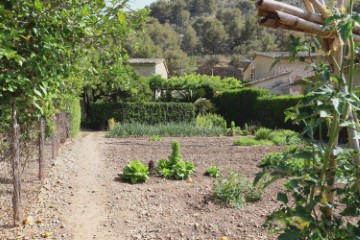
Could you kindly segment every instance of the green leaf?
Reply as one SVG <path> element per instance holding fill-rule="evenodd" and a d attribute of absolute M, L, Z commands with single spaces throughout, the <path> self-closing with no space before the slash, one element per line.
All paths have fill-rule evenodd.
<path fill-rule="evenodd" d="M 340 102 L 339 98 L 332 98 L 331 101 L 333 106 L 335 110 L 338 114 L 341 114 L 339 107 L 340 106 Z"/>
<path fill-rule="evenodd" d="M 288 229 L 278 237 L 278 240 L 299 240 L 301 239 L 301 235 L 299 230 L 290 230 Z"/>
<path fill-rule="evenodd" d="M 126 16 L 124 12 L 120 12 L 117 16 L 120 23 L 125 24 L 126 24 Z"/>
<path fill-rule="evenodd" d="M 320 111 L 320 116 L 321 118 L 325 118 L 329 116 L 328 115 L 326 111 Z"/>
<path fill-rule="evenodd" d="M 37 96 L 42 97 L 42 96 L 41 92 L 36 89 L 34 89 L 34 92 Z"/>
<path fill-rule="evenodd" d="M 285 204 L 288 204 L 288 198 L 286 194 L 287 193 L 279 192 L 278 192 L 277 196 L 277 200 L 280 201 Z"/>
<path fill-rule="evenodd" d="M 35 0 L 34 5 L 36 9 L 36 10 L 41 11 L 43 9 L 43 5 L 41 1 L 42 0 Z"/>
<path fill-rule="evenodd" d="M 344 42 L 346 42 L 350 36 L 351 33 L 352 35 L 352 27 L 350 23 L 346 23 L 346 24 L 340 26 L 339 31 L 341 37 Z"/>

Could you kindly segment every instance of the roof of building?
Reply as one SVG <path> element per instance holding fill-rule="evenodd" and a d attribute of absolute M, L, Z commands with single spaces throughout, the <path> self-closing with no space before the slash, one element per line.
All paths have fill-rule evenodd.
<path fill-rule="evenodd" d="M 157 64 L 165 61 L 165 59 L 161 58 L 131 58 L 133 59 L 129 59 L 129 63 L 134 64 Z"/>
<path fill-rule="evenodd" d="M 266 77 L 261 79 L 250 81 L 245 83 L 244 86 L 250 86 L 260 83 L 273 79 L 287 75 L 289 75 L 292 73 L 290 72 L 285 72 L 287 73 L 282 73 L 277 75 L 269 76 L 271 77 Z"/>
<path fill-rule="evenodd" d="M 263 56 L 273 58 L 286 58 L 290 57 L 290 52 L 257 52 L 256 51 L 255 56 Z M 299 52 L 295 55 L 297 56 L 302 57 L 309 57 L 309 53 L 307 52 Z M 322 55 L 323 54 L 317 53 L 310 53 L 310 57 L 317 57 Z"/>

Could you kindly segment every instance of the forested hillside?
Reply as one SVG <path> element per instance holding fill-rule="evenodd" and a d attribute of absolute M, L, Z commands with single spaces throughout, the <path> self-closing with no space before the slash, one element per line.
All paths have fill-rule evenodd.
<path fill-rule="evenodd" d="M 288 36 L 283 33 L 259 27 L 257 23 L 255 3 L 250 0 L 176 0 L 170 1 L 164 0 L 158 0 L 150 5 L 149 10 L 151 11 L 149 21 L 145 24 L 142 29 L 129 36 L 126 43 L 126 47 L 131 57 L 165 57 L 172 75 L 181 75 L 187 73 L 194 72 L 197 68 L 197 66 L 223 64 L 235 67 L 242 67 L 249 59 L 255 51 L 265 51 L 288 50 L 289 46 Z"/>

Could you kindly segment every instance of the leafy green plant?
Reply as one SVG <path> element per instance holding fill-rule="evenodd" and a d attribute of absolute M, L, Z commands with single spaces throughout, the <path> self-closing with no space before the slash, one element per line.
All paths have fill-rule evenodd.
<path fill-rule="evenodd" d="M 119 176 L 121 176 L 124 180 L 127 180 L 134 184 L 138 182 L 145 182 L 149 177 L 149 168 L 143 164 L 140 160 L 133 160 L 135 161 L 131 161 L 123 170 L 123 174 Z"/>
<path fill-rule="evenodd" d="M 115 119 L 114 118 L 110 118 L 108 121 L 108 130 L 111 131 L 114 129 L 117 123 Z"/>
<path fill-rule="evenodd" d="M 273 130 L 266 128 L 259 128 L 255 133 L 255 139 L 258 140 L 268 140 L 272 141 L 275 145 L 283 145 L 300 144 L 301 142 L 300 134 L 294 131 L 290 130 Z"/>
<path fill-rule="evenodd" d="M 206 114 L 204 115 L 198 115 L 195 120 L 196 125 L 197 127 L 206 128 L 210 128 L 219 127 L 224 129 L 225 132 L 226 128 L 226 123 L 225 119 L 221 116 L 216 114 Z"/>
<path fill-rule="evenodd" d="M 238 146 L 252 146 L 269 145 L 273 145 L 273 143 L 269 140 L 255 140 L 254 138 L 250 137 L 242 137 L 234 140 L 234 144 Z"/>
<path fill-rule="evenodd" d="M 234 121 L 231 121 L 230 128 L 231 126 L 231 136 L 235 136 L 236 134 L 236 126 Z"/>
<path fill-rule="evenodd" d="M 213 178 L 216 178 L 220 176 L 220 171 L 218 167 L 216 166 L 211 166 L 207 168 L 205 174 L 205 175 L 209 176 Z"/>
<path fill-rule="evenodd" d="M 205 98 L 198 98 L 194 103 L 195 109 L 196 107 L 196 112 L 200 114 L 205 114 L 211 112 L 212 112 L 216 109 L 215 108 L 212 102 L 209 100 Z"/>
<path fill-rule="evenodd" d="M 300 134 L 294 131 L 290 130 L 274 130 L 276 131 L 272 131 L 269 135 L 269 139 L 276 145 L 289 145 L 298 144 L 302 143 L 302 139 L 300 136 Z"/>
<path fill-rule="evenodd" d="M 250 134 L 249 127 L 247 123 L 244 124 L 243 135 L 246 136 Z"/>
<path fill-rule="evenodd" d="M 263 127 L 259 128 L 259 129 L 255 131 L 255 140 L 263 140 L 267 139 L 268 140 L 270 139 L 270 135 L 272 131 L 273 130 L 266 128 L 262 128 Z"/>
<path fill-rule="evenodd" d="M 161 137 L 158 135 L 152 135 L 151 137 L 151 141 L 157 141 L 155 142 L 161 141 Z"/>
<path fill-rule="evenodd" d="M 230 172 L 229 177 L 227 178 L 218 177 L 214 184 L 213 190 L 213 194 L 214 198 L 220 200 L 224 205 L 228 207 L 239 208 L 243 207 L 247 201 L 250 202 L 257 201 L 261 200 L 263 192 L 261 188 L 254 186 L 240 174 L 235 172 Z"/>
<path fill-rule="evenodd" d="M 157 163 L 157 170 L 160 174 L 162 176 L 166 178 L 171 179 L 181 180 L 188 179 L 195 171 L 195 166 L 193 162 L 189 161 L 183 161 L 180 152 L 180 144 L 178 141 L 174 141 L 173 143 L 172 141 L 172 152 L 167 161 L 163 159 L 161 160 Z"/>

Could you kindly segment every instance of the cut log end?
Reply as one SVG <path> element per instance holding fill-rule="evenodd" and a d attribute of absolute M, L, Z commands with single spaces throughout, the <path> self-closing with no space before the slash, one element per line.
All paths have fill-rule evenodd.
<path fill-rule="evenodd" d="M 258 8 L 263 4 L 263 0 L 258 0 L 256 3 L 256 7 Z"/>

